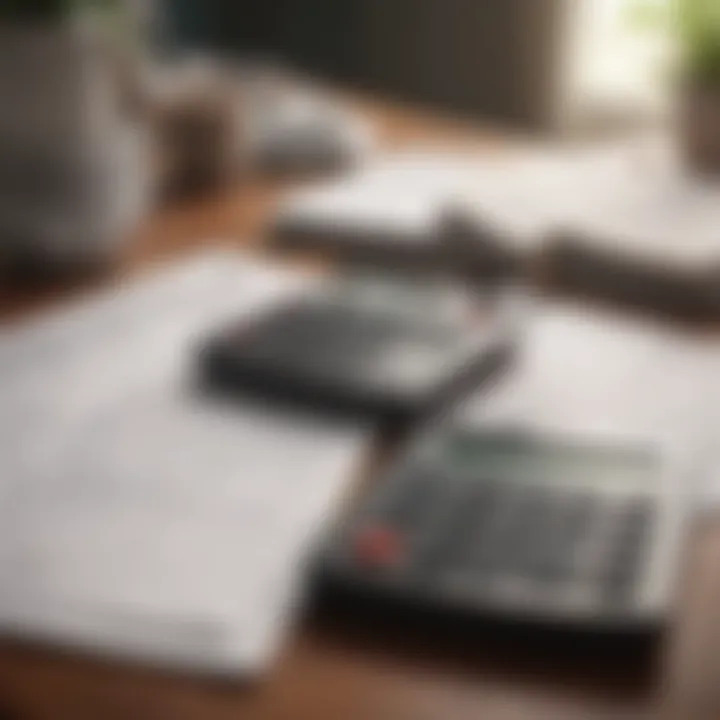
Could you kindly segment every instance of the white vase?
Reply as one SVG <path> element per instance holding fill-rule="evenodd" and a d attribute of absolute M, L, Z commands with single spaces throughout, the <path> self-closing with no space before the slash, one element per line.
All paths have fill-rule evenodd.
<path fill-rule="evenodd" d="M 107 264 L 118 251 L 122 241 L 144 209 L 147 198 L 149 176 L 147 147 L 142 127 L 123 112 L 112 66 L 112 54 L 105 51 L 103 37 L 91 24 L 70 22 L 28 26 L 0 25 L 0 262 L 36 266 L 44 272 Z M 144 193 L 143 198 L 129 196 Z"/>

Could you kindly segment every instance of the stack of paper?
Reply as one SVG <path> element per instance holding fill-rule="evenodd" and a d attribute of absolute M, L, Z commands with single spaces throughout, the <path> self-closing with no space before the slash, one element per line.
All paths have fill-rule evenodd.
<path fill-rule="evenodd" d="M 566 289 L 657 310 L 692 316 L 715 314 L 720 310 L 720 293 L 716 287 L 720 265 L 720 183 L 690 176 L 681 166 L 665 144 L 654 139 L 643 138 L 611 145 L 543 153 L 509 164 L 485 169 L 465 192 L 463 208 L 480 226 L 490 221 L 508 230 L 508 237 L 543 238 L 532 246 L 539 254 L 536 265 L 553 288 Z"/>
<path fill-rule="evenodd" d="M 0 336 L 0 383 L 4 400 L 0 415 L 0 623 L 5 631 L 126 657 L 215 673 L 252 673 L 261 670 L 273 656 L 300 591 L 304 558 L 314 537 L 347 486 L 367 445 L 367 430 L 261 407 L 229 405 L 204 397 L 191 383 L 193 353 L 201 336 L 232 317 L 249 316 L 302 290 L 305 283 L 229 253 L 198 258 L 29 326 L 12 329 Z"/>
<path fill-rule="evenodd" d="M 643 162 L 641 150 L 630 146 L 602 155 L 590 155 L 573 171 L 577 181 L 575 192 L 569 196 L 569 208 L 557 224 L 547 246 L 545 265 L 552 280 L 562 286 L 653 309 L 691 316 L 715 315 L 720 309 L 718 274 L 720 267 L 720 184 L 689 176 L 658 148 L 651 160 Z"/>
<path fill-rule="evenodd" d="M 274 234 L 284 246 L 320 247 L 336 251 L 343 259 L 391 264 L 437 263 L 438 256 L 462 251 L 462 258 L 488 268 L 507 267 L 541 269 L 554 286 L 666 311 L 695 315 L 720 312 L 720 292 L 716 289 L 720 255 L 720 184 L 688 176 L 662 143 L 643 138 L 615 144 L 585 148 L 544 148 L 485 159 L 444 151 L 421 149 L 388 155 L 344 180 L 298 193 L 279 211 Z"/>
<path fill-rule="evenodd" d="M 373 162 L 342 180 L 323 184 L 292 196 L 278 212 L 273 229 L 275 241 L 287 248 L 317 248 L 336 253 L 345 260 L 402 268 L 409 266 L 437 266 L 438 262 L 459 249 L 456 241 L 462 241 L 462 251 L 468 251 L 467 234 L 476 264 L 494 271 L 496 265 L 516 256 L 519 244 L 502 225 L 492 225 L 490 220 L 481 228 L 466 221 L 459 202 L 467 188 L 482 183 L 487 163 L 450 151 L 419 149 L 390 154 Z"/>

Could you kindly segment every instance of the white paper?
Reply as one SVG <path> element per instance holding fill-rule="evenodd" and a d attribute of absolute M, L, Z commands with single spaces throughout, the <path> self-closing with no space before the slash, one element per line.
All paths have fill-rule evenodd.
<path fill-rule="evenodd" d="M 392 235 L 390 242 L 406 241 L 420 243 L 434 240 L 433 232 L 443 213 L 455 207 L 500 231 L 511 247 L 527 251 L 533 249 L 567 206 L 566 191 L 572 180 L 568 174 L 567 158 L 556 151 L 532 150 L 525 153 L 489 158 L 469 155 L 446 149 L 424 147 L 387 154 L 340 181 L 325 183 L 292 196 L 279 211 L 281 221 L 303 227 L 334 228 L 358 232 Z M 343 242 L 343 233 L 337 233 L 338 242 Z"/>
<path fill-rule="evenodd" d="M 587 242 L 625 258 L 666 264 L 672 269 L 682 264 L 692 269 L 704 269 L 707 263 L 720 258 L 720 183 L 694 177 L 685 171 L 664 142 L 656 138 L 640 138 L 631 141 L 567 150 L 548 150 L 504 162 L 500 160 L 482 169 L 464 195 L 467 205 L 474 208 L 479 217 L 494 221 L 511 230 L 511 237 L 522 239 L 545 234 L 558 229 L 577 231 Z"/>
<path fill-rule="evenodd" d="M 187 367 L 199 337 L 227 319 L 252 314 L 302 290 L 306 282 L 228 253 L 195 260 L 134 286 L 27 327 L 13 329 L 0 338 L 1 384 L 10 401 L 0 411 L 0 478 L 0 624 L 8 631 L 168 665 L 231 674 L 260 672 L 273 657 L 301 587 L 302 564 L 311 542 L 350 481 L 367 444 L 368 430 L 261 407 L 215 402 L 193 390 Z M 45 347 L 43 355 L 24 351 L 27 344 Z"/>
<path fill-rule="evenodd" d="M 666 143 L 643 138 L 633 141 L 576 148 L 540 146 L 516 154 L 479 157 L 439 149 L 421 148 L 389 154 L 369 164 L 352 176 L 297 193 L 280 209 L 280 219 L 304 227 L 335 228 L 391 235 L 393 241 L 427 242 L 441 213 L 456 206 L 485 226 L 496 228 L 511 248 L 524 252 L 535 252 L 550 232 L 560 229 L 575 230 L 621 256 L 666 263 L 674 267 L 680 262 L 697 269 L 720 257 L 720 183 L 700 180 L 685 173 L 668 151 Z M 338 242 L 343 241 L 343 233 L 337 233 Z"/>
<path fill-rule="evenodd" d="M 324 228 L 335 227 L 353 232 L 392 234 L 394 241 L 422 242 L 427 239 L 446 204 L 469 180 L 476 164 L 458 153 L 426 150 L 400 152 L 381 157 L 341 180 L 323 184 L 294 194 L 279 210 L 280 219 L 301 226 Z M 343 242 L 339 233 L 337 242 Z"/>
<path fill-rule="evenodd" d="M 653 323 L 632 320 L 613 313 L 588 313 L 582 309 L 558 305 L 549 307 L 530 323 L 512 375 L 489 394 L 470 401 L 464 412 L 471 423 L 481 426 L 520 428 L 546 435 L 583 441 L 648 444 L 681 460 L 686 476 L 678 478 L 678 490 L 701 498 L 705 492 L 705 477 L 710 459 L 707 450 L 717 431 L 707 422 L 709 412 L 714 413 L 720 399 L 716 388 L 720 388 L 720 344 L 713 343 L 717 363 L 711 380 L 710 344 L 700 337 L 673 331 Z"/>

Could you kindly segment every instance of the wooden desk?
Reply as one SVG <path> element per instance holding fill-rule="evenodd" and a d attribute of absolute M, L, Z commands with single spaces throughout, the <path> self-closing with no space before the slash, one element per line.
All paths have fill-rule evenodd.
<path fill-rule="evenodd" d="M 720 716 L 720 521 L 697 529 L 689 551 L 678 626 L 663 657 L 661 670 L 649 676 L 639 668 L 579 668 L 560 664 L 550 655 L 542 658 L 511 647 L 439 648 L 416 642 L 356 637 L 306 622 L 300 624 L 270 675 L 256 687 L 236 686 L 98 662 L 45 649 L 0 644 L 0 720 L 6 719 L 1 706 L 8 706 L 9 717 L 50 720 L 289 720 L 568 720 L 664 718 L 671 720 L 718 720 Z M 205 243 L 231 238 L 243 244 L 255 244 L 264 223 L 287 183 L 256 181 L 216 196 L 164 210 L 148 221 L 132 243 L 121 272 Z M 380 109 L 359 103 L 377 122 L 385 143 L 445 140 L 481 152 L 493 151 L 504 144 L 494 134 L 398 110 Z M 0 311 L 8 315 L 51 304 L 76 289 L 67 287 L 38 292 L 0 293 Z"/>

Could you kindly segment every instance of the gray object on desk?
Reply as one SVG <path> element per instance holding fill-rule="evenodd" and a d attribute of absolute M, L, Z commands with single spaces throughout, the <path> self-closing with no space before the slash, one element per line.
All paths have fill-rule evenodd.
<path fill-rule="evenodd" d="M 279 308 L 252 322 L 236 321 L 209 339 L 201 349 L 201 373 L 211 386 L 222 392 L 258 396 L 267 402 L 290 402 L 318 412 L 370 419 L 395 429 L 405 427 L 442 410 L 465 393 L 495 379 L 510 364 L 517 338 L 515 293 L 500 290 L 484 293 L 435 281 L 360 277 L 336 282 L 317 293 Z"/>

